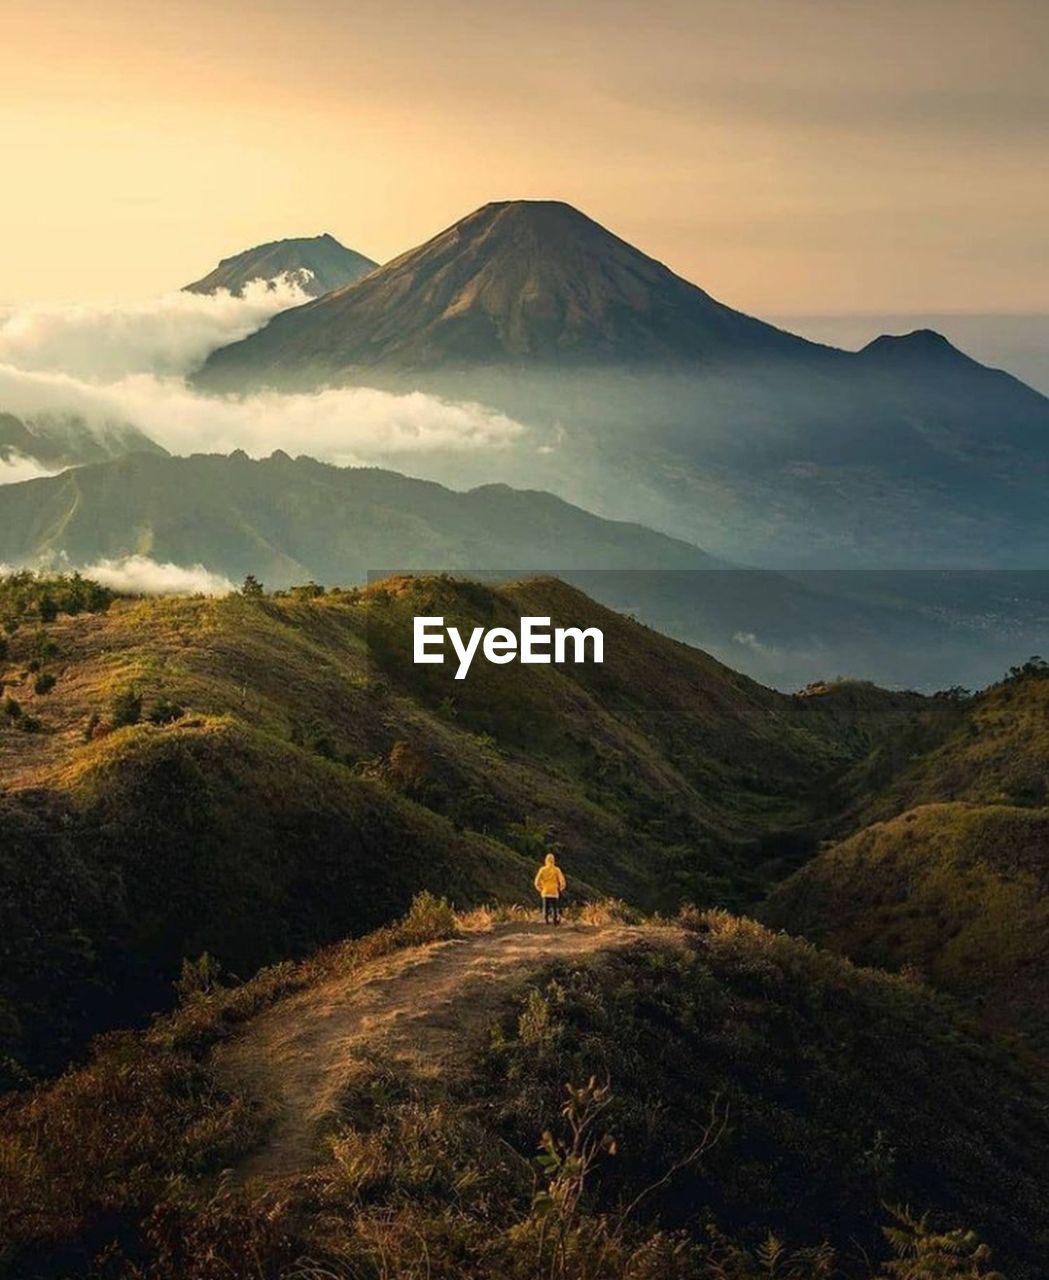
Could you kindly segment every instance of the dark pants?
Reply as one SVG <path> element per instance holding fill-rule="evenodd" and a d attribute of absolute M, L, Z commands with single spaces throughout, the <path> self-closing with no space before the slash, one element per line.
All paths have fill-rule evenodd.
<path fill-rule="evenodd" d="M 542 900 L 544 916 L 544 922 L 548 923 L 552 922 L 556 925 L 560 923 L 560 902 L 558 897 L 551 897 L 543 896 Z"/>

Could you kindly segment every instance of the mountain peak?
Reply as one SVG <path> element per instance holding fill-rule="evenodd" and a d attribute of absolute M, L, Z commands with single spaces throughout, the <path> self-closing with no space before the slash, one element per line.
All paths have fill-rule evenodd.
<path fill-rule="evenodd" d="M 315 298 L 359 279 L 378 265 L 370 259 L 344 246 L 331 233 L 326 232 L 311 237 L 289 238 L 267 242 L 220 260 L 218 266 L 204 277 L 184 287 L 185 291 L 208 294 L 224 289 L 240 297 L 246 286 L 254 280 L 271 281 L 285 274 L 295 280 L 306 294 Z"/>
<path fill-rule="evenodd" d="M 600 234 L 611 235 L 605 228 L 571 204 L 561 200 L 545 199 L 517 199 L 488 202 L 453 225 L 462 228 L 474 223 L 490 223 L 500 222 L 508 225 L 527 226 L 543 229 L 562 227 L 588 228 Z"/>
<path fill-rule="evenodd" d="M 677 364 L 763 359 L 787 352 L 812 352 L 813 345 L 725 306 L 569 204 L 559 200 L 516 200 L 487 203 L 418 247 L 320 301 L 283 313 L 253 337 L 213 354 L 202 377 L 208 383 L 240 381 L 242 370 L 250 380 L 307 376 L 324 381 L 352 376 L 354 370 L 381 368 L 390 372 L 494 366 L 541 367 Z"/>
<path fill-rule="evenodd" d="M 906 362 L 917 360 L 945 360 L 971 363 L 970 359 L 960 351 L 943 335 L 929 328 L 921 328 L 902 335 L 882 334 L 865 346 L 859 354 L 865 358 Z"/>

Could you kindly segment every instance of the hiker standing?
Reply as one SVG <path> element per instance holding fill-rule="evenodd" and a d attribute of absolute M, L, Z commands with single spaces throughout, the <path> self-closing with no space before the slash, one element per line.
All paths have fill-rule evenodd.
<path fill-rule="evenodd" d="M 554 854 L 551 852 L 546 854 L 544 862 L 535 876 L 534 885 L 541 896 L 545 923 L 560 924 L 560 894 L 566 889 L 566 878 L 556 863 Z"/>

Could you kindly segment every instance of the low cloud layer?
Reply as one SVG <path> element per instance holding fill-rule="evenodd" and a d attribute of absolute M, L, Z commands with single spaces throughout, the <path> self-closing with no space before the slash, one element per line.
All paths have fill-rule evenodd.
<path fill-rule="evenodd" d="M 279 448 L 340 464 L 373 462 L 411 450 L 492 448 L 506 442 L 523 430 L 514 420 L 478 405 L 453 403 L 419 393 L 397 395 L 369 388 L 338 388 L 311 394 L 260 393 L 243 397 L 205 396 L 187 385 L 185 378 L 212 350 L 256 330 L 274 313 L 306 299 L 297 285 L 286 279 L 249 286 L 243 298 L 176 293 L 148 303 L 127 306 L 25 307 L 0 313 L 0 409 L 30 422 L 72 416 L 96 432 L 121 424 L 133 425 L 174 454 L 240 450 L 261 457 Z"/>
<path fill-rule="evenodd" d="M 117 559 L 103 559 L 80 570 L 84 575 L 113 590 L 132 594 L 153 595 L 198 595 L 219 596 L 231 593 L 236 587 L 226 576 L 208 570 L 203 565 L 181 566 L 171 562 L 161 563 L 139 554 Z"/>
<path fill-rule="evenodd" d="M 0 457 L 0 486 L 44 477 L 55 473 L 39 463 L 34 459 L 25 457 L 17 452 L 11 452 L 7 458 Z"/>
<path fill-rule="evenodd" d="M 272 282 L 256 281 L 247 286 L 241 298 L 224 291 L 208 295 L 177 291 L 139 303 L 122 304 L 29 306 L 0 309 L 0 363 L 30 371 L 58 371 L 93 382 L 109 382 L 137 372 L 164 375 L 187 374 L 202 363 L 210 351 L 253 333 L 276 313 L 311 299 L 290 277 L 282 276 Z"/>
<path fill-rule="evenodd" d="M 447 402 L 418 392 L 400 395 L 369 388 L 339 388 L 308 394 L 259 393 L 241 398 L 203 395 L 188 387 L 182 379 L 136 374 L 102 386 L 61 373 L 28 372 L 0 364 L 0 408 L 29 421 L 54 414 L 75 416 L 96 430 L 120 423 L 132 424 L 172 453 L 227 452 L 240 448 L 252 456 L 264 456 L 279 448 L 346 465 L 404 452 L 432 449 L 492 447 L 507 442 L 523 429 L 512 419 L 478 405 Z"/>

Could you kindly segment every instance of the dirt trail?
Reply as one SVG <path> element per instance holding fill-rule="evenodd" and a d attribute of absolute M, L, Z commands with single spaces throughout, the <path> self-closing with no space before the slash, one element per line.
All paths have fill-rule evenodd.
<path fill-rule="evenodd" d="M 274 1110 L 274 1123 L 267 1142 L 242 1168 L 243 1177 L 278 1177 L 309 1169 L 321 1155 L 320 1135 L 336 1115 L 340 1092 L 376 1055 L 422 1078 L 446 1078 L 467 1056 L 510 995 L 532 973 L 556 959 L 590 956 L 646 939 L 656 941 L 678 936 L 669 928 L 564 924 L 557 929 L 537 924 L 511 923 L 385 957 L 361 969 L 287 998 L 254 1020 L 239 1039 L 221 1050 L 215 1061 L 221 1077 L 243 1085 Z"/>

